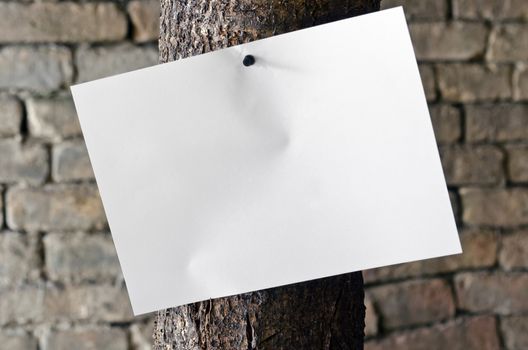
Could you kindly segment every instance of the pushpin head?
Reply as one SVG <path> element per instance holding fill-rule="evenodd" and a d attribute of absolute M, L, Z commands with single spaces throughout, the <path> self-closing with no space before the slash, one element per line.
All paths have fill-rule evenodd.
<path fill-rule="evenodd" d="M 253 65 L 255 63 L 255 59 L 254 56 L 250 55 L 246 55 L 243 60 L 243 65 L 247 67 Z"/>

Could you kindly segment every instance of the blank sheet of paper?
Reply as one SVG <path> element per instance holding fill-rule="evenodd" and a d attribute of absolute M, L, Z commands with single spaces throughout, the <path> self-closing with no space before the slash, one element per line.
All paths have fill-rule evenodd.
<path fill-rule="evenodd" d="M 194 57 L 74 86 L 72 92 L 135 315 L 178 305 L 391 264 L 447 255 L 461 252 L 460 245 L 414 53 L 401 7 L 306 29 Z M 246 67 L 241 63 L 248 53 L 257 59 L 254 65 Z"/>

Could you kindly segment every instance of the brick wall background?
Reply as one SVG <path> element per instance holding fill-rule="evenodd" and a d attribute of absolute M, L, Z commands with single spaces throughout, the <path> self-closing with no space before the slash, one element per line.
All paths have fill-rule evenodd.
<path fill-rule="evenodd" d="M 383 0 L 383 8 L 404 4 L 415 49 L 418 59 L 448 185 L 464 251 L 462 255 L 365 271 L 369 309 L 367 350 L 459 349 L 470 350 L 510 349 L 515 350 L 528 349 L 528 59 L 528 0 Z"/>
<path fill-rule="evenodd" d="M 133 318 L 68 89 L 68 85 L 157 63 L 158 2 L 149 0 L 83 2 L 22 0 L 15 2 L 0 1 L 0 273 L 0 347 L 8 349 L 150 349 L 152 318 Z M 367 350 L 404 349 L 528 349 L 528 0 L 383 0 L 383 7 L 405 6 L 436 133 L 464 250 L 463 255 L 364 271 L 367 288 Z"/>
<path fill-rule="evenodd" d="M 68 87 L 72 84 L 155 64 L 158 60 L 157 39 L 159 31 L 159 4 L 158 0 L 106 1 L 91 2 L 51 1 L 34 2 L 21 0 L 14 2 L 0 1 L 0 286 L 0 349 L 30 350 L 96 350 L 150 349 L 152 320 L 147 317 L 133 318 L 113 244 L 109 233 Z"/>

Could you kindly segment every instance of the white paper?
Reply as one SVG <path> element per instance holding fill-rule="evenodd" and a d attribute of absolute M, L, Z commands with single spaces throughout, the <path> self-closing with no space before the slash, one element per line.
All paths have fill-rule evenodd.
<path fill-rule="evenodd" d="M 169 307 L 364 269 L 462 252 L 458 238 L 417 65 L 401 7 L 282 35 L 178 61 L 74 86 L 72 92 L 135 315 Z M 255 55 L 256 63 L 248 68 L 241 64 L 246 54 Z"/>

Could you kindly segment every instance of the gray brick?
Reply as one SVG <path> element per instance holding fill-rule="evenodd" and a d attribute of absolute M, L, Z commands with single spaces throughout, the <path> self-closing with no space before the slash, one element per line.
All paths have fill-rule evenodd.
<path fill-rule="evenodd" d="M 528 224 L 528 189 L 519 188 L 507 189 L 488 189 L 466 188 L 460 190 L 462 200 L 463 214 L 463 220 L 466 224 L 473 225 L 499 226 L 512 227 Z"/>
<path fill-rule="evenodd" d="M 45 291 L 43 286 L 25 285 L 15 289 L 0 289 L 0 325 L 19 325 L 37 322 L 42 319 L 44 310 L 44 301 Z"/>
<path fill-rule="evenodd" d="M 59 287 L 54 287 L 50 285 L 39 284 L 35 285 L 26 285 L 13 289 L 0 289 L 0 325 L 19 325 L 43 323 L 82 322 L 131 322 L 134 318 L 129 301 L 128 295 L 123 287 L 107 285 L 86 285 Z"/>
<path fill-rule="evenodd" d="M 417 59 L 430 61 L 441 60 L 466 60 L 477 57 L 482 56 L 486 48 L 487 30 L 483 23 L 445 22 L 418 22 L 409 24 L 410 32 Z"/>
<path fill-rule="evenodd" d="M 127 8 L 133 27 L 133 37 L 136 42 L 145 42 L 155 40 L 157 40 L 159 35 L 160 30 L 159 22 L 160 24 L 160 2 L 155 0 L 133 0 L 128 3 Z"/>
<path fill-rule="evenodd" d="M 5 287 L 18 285 L 25 281 L 38 278 L 39 274 L 39 261 L 38 257 L 36 237 L 29 237 L 20 233 L 8 232 L 0 232 L 0 288 Z"/>
<path fill-rule="evenodd" d="M 53 141 L 57 141 L 66 138 L 80 135 L 81 131 L 74 104 L 71 98 L 56 98 L 54 99 L 32 99 L 27 101 L 28 126 L 30 134 L 34 137 Z"/>
<path fill-rule="evenodd" d="M 506 270 L 508 270 L 528 268 L 528 232 L 527 230 L 515 232 L 510 234 L 506 234 L 502 237 L 501 248 L 499 256 L 499 260 L 502 267 Z"/>
<path fill-rule="evenodd" d="M 366 283 L 372 283 L 383 282 L 405 278 L 431 275 L 450 272 L 463 269 L 485 268 L 494 266 L 497 260 L 498 237 L 495 232 L 487 230 L 477 230 L 473 229 L 463 231 L 460 235 L 461 243 L 464 253 L 450 256 L 388 266 L 375 269 L 365 270 L 363 274 Z"/>
<path fill-rule="evenodd" d="M 85 143 L 81 140 L 62 142 L 54 146 L 52 154 L 52 173 L 54 180 L 59 181 L 84 180 L 94 178 L 94 176 Z"/>
<path fill-rule="evenodd" d="M 3 349 L 24 350 L 37 350 L 37 339 L 25 332 L 21 331 L 0 331 L 0 343 Z"/>
<path fill-rule="evenodd" d="M 427 101 L 434 101 L 436 98 L 436 89 L 435 76 L 434 71 L 431 65 L 420 64 L 419 67 L 419 71 L 424 89 Z"/>
<path fill-rule="evenodd" d="M 517 69 L 515 70 L 513 79 L 514 83 L 514 90 L 515 88 L 514 96 L 516 100 L 521 100 L 528 101 L 528 66 L 524 65 L 518 65 Z"/>
<path fill-rule="evenodd" d="M 10 46 L 0 49 L 0 89 L 25 90 L 33 91 L 39 93 L 49 93 L 62 87 L 71 82 L 73 72 L 72 67 L 72 60 L 70 51 L 66 47 L 50 46 L 33 47 L 27 46 Z"/>
<path fill-rule="evenodd" d="M 124 38 L 127 32 L 127 23 L 126 16 L 119 10 L 115 4 L 106 2 L 94 3 L 54 2 L 42 2 L 27 4 L 23 4 L 15 2 L 0 2 L 0 17 L 4 20 L 0 21 L 0 42 L 66 42 L 118 40 Z"/>
<path fill-rule="evenodd" d="M 498 100 L 504 100 L 512 97 L 512 91 L 510 82 L 511 78 L 511 68 L 505 65 L 491 66 L 484 66 L 477 64 L 465 64 L 455 63 L 453 64 L 442 64 L 437 66 L 437 76 L 439 88 L 443 98 L 447 101 L 460 102 L 468 102 Z"/>
<path fill-rule="evenodd" d="M 101 201 L 96 187 L 92 185 L 50 185 L 39 188 L 27 188 L 17 187 L 8 189 L 6 197 L 7 224 L 14 229 L 23 229 L 31 231 L 42 230 L 67 230 L 100 229 L 105 227 L 106 221 Z"/>
<path fill-rule="evenodd" d="M 76 63 L 78 70 L 78 82 L 83 82 L 109 76 L 150 66 L 157 64 L 158 60 L 158 52 L 156 47 L 136 47 L 129 44 L 121 44 L 114 46 L 105 46 L 94 48 L 83 47 L 77 50 L 75 57 Z"/>
<path fill-rule="evenodd" d="M 461 118 L 459 109 L 450 105 L 442 104 L 438 105 L 433 105 L 429 106 L 431 119 L 435 134 L 436 140 L 439 144 L 453 143 L 459 140 L 462 134 L 461 125 Z"/>
<path fill-rule="evenodd" d="M 106 285 L 83 285 L 81 286 L 73 286 L 57 289 L 51 288 L 46 291 L 43 319 L 49 322 L 61 322 L 70 320 L 83 321 L 129 322 L 134 319 L 127 292 L 122 287 Z"/>
<path fill-rule="evenodd" d="M 134 324 L 130 327 L 131 337 L 131 341 L 133 345 L 133 349 L 138 350 L 149 350 L 153 349 L 154 320 L 154 318 L 150 318 L 150 319 L 143 323 L 138 323 Z"/>
<path fill-rule="evenodd" d="M 3 197 L 4 189 L 1 185 L 0 188 L 0 227 L 4 227 L 4 201 Z"/>
<path fill-rule="evenodd" d="M 435 20 L 444 19 L 447 14 L 447 3 L 443 0 L 383 0 L 381 3 L 381 8 L 384 9 L 390 8 L 398 6 L 403 6 L 407 19 L 413 20 L 414 19 L 424 19 Z"/>
<path fill-rule="evenodd" d="M 513 182 L 520 183 L 528 183 L 528 145 L 515 145 L 506 147 L 508 156 L 507 158 L 508 162 L 507 166 L 508 168 L 508 175 L 509 179 Z"/>
<path fill-rule="evenodd" d="M 507 350 L 515 350 L 528 349 L 528 316 L 512 316 L 508 317 L 502 317 L 500 322 L 501 326 L 501 331 Z"/>
<path fill-rule="evenodd" d="M 433 279 L 429 280 L 419 280 L 404 282 L 376 287 L 368 289 L 376 308 L 380 314 L 385 329 L 392 329 L 402 327 L 422 324 L 446 319 L 454 315 L 455 311 L 455 307 L 450 287 L 446 282 L 440 279 Z"/>
<path fill-rule="evenodd" d="M 50 334 L 46 340 L 44 348 L 51 350 L 67 350 L 71 349 L 84 350 L 96 350 L 100 349 L 111 350 L 125 350 L 129 349 L 128 344 L 128 340 L 126 332 L 122 329 L 105 327 L 86 327 L 78 329 L 72 329 L 55 331 Z"/>
<path fill-rule="evenodd" d="M 365 313 L 366 311 L 365 320 L 365 337 L 371 337 L 377 335 L 379 330 L 379 318 L 377 314 L 370 296 L 367 293 L 365 296 Z"/>
<path fill-rule="evenodd" d="M 528 299 L 525 294 L 528 289 L 528 274 L 522 273 L 486 272 L 476 272 L 474 273 L 462 273 L 455 276 L 455 286 L 457 298 L 457 304 L 460 309 L 471 312 L 492 312 L 504 315 L 527 313 L 528 309 Z"/>
<path fill-rule="evenodd" d="M 498 335 L 496 322 L 494 316 L 477 316 L 460 318 L 444 323 L 407 331 L 393 333 L 389 336 L 381 340 L 374 340 L 366 342 L 365 346 L 365 350 L 420 350 L 429 349 L 442 350 L 446 349 L 453 350 L 497 350 L 501 349 Z"/>
<path fill-rule="evenodd" d="M 459 146 L 441 147 L 440 152 L 444 172 L 448 185 L 469 185 L 473 184 L 480 185 L 488 185 L 499 184 L 504 180 L 503 161 L 504 157 L 502 152 L 498 147 L 490 145 L 483 145 L 481 146 Z"/>
<path fill-rule="evenodd" d="M 11 139 L 0 140 L 0 182 L 8 183 L 19 182 L 25 182 L 33 184 L 38 184 L 43 182 L 46 178 L 49 172 L 48 165 L 48 154 L 46 150 L 42 145 L 36 144 L 22 144 L 20 140 Z"/>
<path fill-rule="evenodd" d="M 466 137 L 469 142 L 482 142 L 484 141 L 493 142 L 528 140 L 528 106 L 517 104 L 487 104 L 481 105 L 466 106 Z"/>
<path fill-rule="evenodd" d="M 456 18 L 469 19 L 509 20 L 514 19 L 528 19 L 528 3 L 524 0 L 453 0 L 453 13 Z"/>
<path fill-rule="evenodd" d="M 22 109 L 21 105 L 19 101 L 13 98 L 0 98 L 0 137 L 7 137 L 17 135 L 20 133 L 21 124 L 22 116 Z"/>
<path fill-rule="evenodd" d="M 49 279 L 69 282 L 70 281 L 99 280 L 112 280 L 122 275 L 114 246 L 111 237 L 106 234 L 98 234 L 68 233 L 66 234 L 49 234 L 44 237 L 45 259 L 45 264 Z"/>
<path fill-rule="evenodd" d="M 495 27 L 491 34 L 489 50 L 487 54 L 487 58 L 492 61 L 499 61 L 506 62 L 528 60 L 528 24 L 514 23 L 509 24 L 504 24 Z"/>

